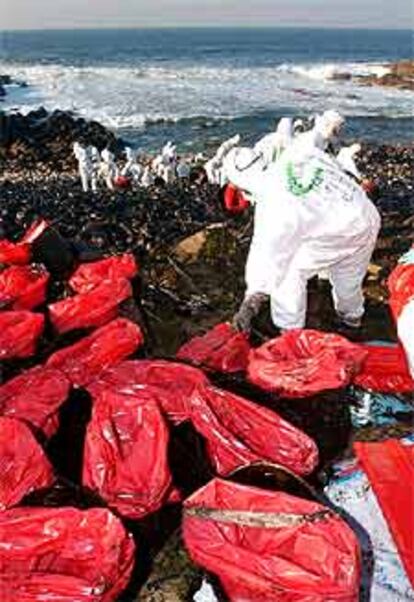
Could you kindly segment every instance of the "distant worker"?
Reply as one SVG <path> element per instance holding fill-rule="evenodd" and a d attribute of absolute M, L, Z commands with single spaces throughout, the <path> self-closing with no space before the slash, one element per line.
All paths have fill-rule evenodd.
<path fill-rule="evenodd" d="M 101 158 L 100 173 L 104 180 L 108 189 L 110 190 L 114 190 L 114 181 L 118 174 L 118 169 L 115 162 L 115 158 L 113 153 L 106 147 L 101 153 Z"/>
<path fill-rule="evenodd" d="M 190 168 L 189 164 L 185 161 L 183 160 L 179 160 L 176 170 L 178 179 L 184 179 L 189 178 L 190 172 Z"/>
<path fill-rule="evenodd" d="M 89 190 L 90 164 L 90 159 L 86 148 L 76 141 L 73 145 L 73 151 L 76 158 L 78 162 L 78 170 L 82 188 L 83 192 L 88 192 Z"/>
<path fill-rule="evenodd" d="M 126 158 L 126 162 L 124 167 L 121 172 L 121 176 L 128 178 L 136 185 L 140 185 L 140 182 L 144 172 L 144 168 L 137 160 L 138 152 L 129 147 L 126 147 L 125 152 Z"/>
<path fill-rule="evenodd" d="M 154 183 L 154 177 L 149 166 L 145 166 L 141 181 L 141 186 L 145 188 L 147 188 L 153 185 Z"/>
<path fill-rule="evenodd" d="M 87 150 L 89 157 L 89 173 L 91 185 L 92 192 L 97 193 L 97 184 L 99 175 L 100 159 L 100 155 L 98 149 L 94 146 L 88 146 Z"/>

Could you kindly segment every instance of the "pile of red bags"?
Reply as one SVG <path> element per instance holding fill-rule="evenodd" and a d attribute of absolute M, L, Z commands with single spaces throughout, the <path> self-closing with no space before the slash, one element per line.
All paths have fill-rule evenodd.
<path fill-rule="evenodd" d="M 150 391 L 141 391 L 134 394 L 122 394 L 109 390 L 102 390 L 94 396 L 92 419 L 88 425 L 85 443 L 83 478 L 84 485 L 98 492 L 111 508 L 115 508 L 121 515 L 133 519 L 139 519 L 157 510 L 169 501 L 178 501 L 178 496 L 174 490 L 167 456 L 169 437 L 169 430 L 156 401 Z"/>
<path fill-rule="evenodd" d="M 79 387 L 86 386 L 96 379 L 102 371 L 120 362 L 136 351 L 143 344 L 143 336 L 139 327 L 135 324 L 125 319 L 119 318 L 98 329 L 88 336 L 83 338 L 75 344 L 55 352 L 47 361 L 47 366 L 61 370 L 73 385 Z"/>
<path fill-rule="evenodd" d="M 247 335 L 234 330 L 230 324 L 223 323 L 216 326 L 204 335 L 199 337 L 195 337 L 181 347 L 177 354 L 177 358 L 211 370 L 227 373 L 231 373 L 245 371 L 247 367 L 250 348 Z"/>
<path fill-rule="evenodd" d="M 27 358 L 34 354 L 37 341 L 44 329 L 44 316 L 26 311 L 4 311 L 0 313 L 0 360 L 16 358 Z"/>
<path fill-rule="evenodd" d="M 114 256 L 95 262 L 80 265 L 69 280 L 70 287 L 76 292 L 83 294 L 92 290 L 103 282 L 108 280 L 112 282 L 122 279 L 132 279 L 138 274 L 138 267 L 133 256 L 127 253 L 119 256 Z"/>
<path fill-rule="evenodd" d="M 49 279 L 49 275 L 45 269 L 40 267 L 22 266 L 12 266 L 0 273 L 0 307 L 5 306 L 15 310 L 30 310 L 46 302 L 47 286 Z"/>
<path fill-rule="evenodd" d="M 58 414 L 59 408 L 67 398 L 69 392 L 70 384 L 63 372 L 48 367 L 38 366 L 20 374 L 0 387 L 0 415 L 16 418 L 27 423 L 36 430 L 40 430 L 48 439 L 57 431 L 59 425 Z"/>
<path fill-rule="evenodd" d="M 71 507 L 51 508 L 15 507 L 30 493 L 44 488 L 53 498 L 55 479 L 52 467 L 36 437 L 42 442 L 57 434 L 56 445 L 60 447 L 66 435 L 59 431 L 59 410 L 68 397 L 72 385 L 79 387 L 90 385 L 99 375 L 134 353 L 144 341 L 140 328 L 129 320 L 117 318 L 119 305 L 133 295 L 130 280 L 138 273 L 134 257 L 126 254 L 79 267 L 70 282 L 76 296 L 49 305 L 51 323 L 60 334 L 79 328 L 98 328 L 92 334 L 50 356 L 46 363 L 24 371 L 0 386 L 0 597 L 3 602 L 43 602 L 50 599 L 59 602 L 113 602 L 129 583 L 135 559 L 135 545 L 119 520 L 106 508 L 81 511 Z M 167 459 L 169 431 L 158 401 L 151 398 L 144 404 L 134 396 L 102 393 L 96 395 L 85 444 L 84 482 L 96 490 L 122 515 L 136 519 L 157 510 L 175 496 Z M 8 308 L 0 313 L 0 360 L 27 358 L 35 353 L 37 343 L 44 330 L 46 316 L 28 311 L 46 302 L 49 274 L 43 267 L 28 264 L 37 253 L 36 247 L 49 226 L 45 220 L 37 220 L 18 244 L 0 240 L 0 266 L 10 266 L 0 271 L 0 309 Z M 58 263 L 53 240 L 48 240 L 40 250 L 47 246 L 48 255 Z M 48 441 L 48 450 L 55 461 L 53 444 Z M 77 402 L 68 409 L 69 421 Z M 66 454 L 76 453 L 71 449 L 64 449 Z"/>
<path fill-rule="evenodd" d="M 19 503 L 22 498 L 34 490 L 50 486 L 53 481 L 53 472 L 50 464 L 39 445 L 30 431 L 22 422 L 10 418 L 0 417 L 0 511 Z"/>
<path fill-rule="evenodd" d="M 161 503 L 176 497 L 171 489 L 170 475 L 166 459 L 168 435 L 162 415 L 177 424 L 188 419 L 205 440 L 208 456 L 218 474 L 225 475 L 235 469 L 257 461 L 268 461 L 282 465 L 298 474 L 310 474 L 318 464 L 318 450 L 313 440 L 272 411 L 261 407 L 245 399 L 213 387 L 199 370 L 188 366 L 156 360 L 125 362 L 103 373 L 88 389 L 94 399 L 93 417 L 88 429 L 84 467 L 84 483 L 96 490 L 113 506 L 128 517 L 141 516 L 157 509 Z M 147 491 L 145 483 L 151 483 L 151 488 Z"/>
<path fill-rule="evenodd" d="M 251 382 L 263 389 L 280 394 L 280 396 L 290 398 L 311 396 L 326 390 L 339 388 L 348 385 L 359 371 L 366 355 L 366 351 L 358 345 L 350 342 L 342 336 L 311 330 L 303 330 L 299 329 L 289 331 L 278 337 L 251 351 L 248 368 L 248 377 Z"/>
<path fill-rule="evenodd" d="M 102 326 L 117 317 L 119 304 L 132 296 L 131 284 L 125 279 L 119 279 L 112 281 L 110 280 L 104 281 L 88 292 L 76 295 L 57 302 L 48 306 L 51 321 L 55 329 L 61 334 L 74 329 L 83 329 Z"/>
<path fill-rule="evenodd" d="M 42 602 L 49 600 L 60 602 L 113 602 L 127 585 L 133 568 L 135 548 L 133 541 L 117 518 L 107 510 L 99 508 L 83 511 L 72 508 L 17 508 L 0 512 L 0 589 L 2 602 Z"/>
<path fill-rule="evenodd" d="M 339 516 L 317 503 L 279 492 L 269 491 L 216 479 L 187 499 L 184 505 L 183 533 L 186 546 L 195 562 L 218 577 L 230 602 L 268 602 L 272 601 L 301 602 L 357 602 L 359 598 L 360 560 L 357 538 L 351 529 Z"/>

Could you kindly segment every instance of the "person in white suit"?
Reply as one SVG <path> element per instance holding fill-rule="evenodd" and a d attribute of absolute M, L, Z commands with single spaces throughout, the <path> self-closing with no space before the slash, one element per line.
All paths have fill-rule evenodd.
<path fill-rule="evenodd" d="M 336 311 L 342 322 L 351 327 L 359 327 L 364 310 L 362 284 L 376 241 L 380 225 L 379 213 L 356 181 L 345 173 L 337 159 L 325 152 L 331 138 L 336 136 L 340 120 L 337 115 L 327 116 L 333 119 L 317 119 L 314 130 L 298 136 L 284 152 L 278 161 L 263 172 L 259 161 L 251 161 L 244 170 L 236 169 L 242 153 L 247 154 L 245 149 L 233 148 L 224 159 L 223 168 L 230 181 L 256 200 L 253 236 L 245 271 L 246 293 L 242 304 L 233 321 L 235 327 L 241 330 L 249 330 L 251 320 L 258 311 L 263 301 L 270 297 L 273 323 L 282 330 L 305 327 L 308 280 L 323 270 L 328 271 Z"/>

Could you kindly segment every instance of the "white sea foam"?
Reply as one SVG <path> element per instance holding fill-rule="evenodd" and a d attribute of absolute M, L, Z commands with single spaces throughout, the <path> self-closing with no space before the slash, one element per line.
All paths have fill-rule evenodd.
<path fill-rule="evenodd" d="M 211 124 L 220 119 L 230 119 L 262 112 L 287 110 L 299 113 L 314 113 L 329 107 L 335 107 L 347 115 L 381 115 L 391 117 L 412 116 L 412 96 L 409 92 L 386 88 L 364 87 L 353 81 L 335 81 L 336 77 L 349 73 L 361 75 L 386 73 L 387 65 L 362 63 L 281 65 L 237 68 L 225 63 L 216 66 L 173 63 L 162 66 L 154 64 L 132 66 L 78 67 L 55 65 L 13 65 L 0 63 L 0 70 L 28 83 L 29 88 L 11 89 L 2 106 L 32 108 L 42 105 L 51 111 L 56 108 L 73 111 L 86 118 L 98 120 L 114 129 L 141 128 L 148 124 L 203 118 Z"/>
<path fill-rule="evenodd" d="M 382 77 L 390 72 L 390 67 L 382 63 L 326 63 L 328 64 L 308 65 L 294 65 L 284 64 L 279 67 L 280 70 L 287 73 L 292 73 L 314 80 L 328 81 L 346 77 L 365 76 L 372 75 L 378 77 Z"/>

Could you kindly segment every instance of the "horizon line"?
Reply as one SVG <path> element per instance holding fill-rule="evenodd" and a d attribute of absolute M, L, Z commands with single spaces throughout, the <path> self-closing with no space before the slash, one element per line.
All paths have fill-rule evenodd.
<path fill-rule="evenodd" d="M 237 24 L 233 25 L 225 24 L 211 24 L 207 25 L 203 24 L 186 24 L 182 25 L 172 24 L 164 24 L 162 25 L 141 25 L 131 26 L 127 25 L 79 26 L 68 27 L 66 26 L 42 27 L 27 28 L 23 27 L 0 29 L 0 33 L 41 32 L 104 31 L 115 31 L 119 30 L 126 31 L 155 30 L 187 30 L 236 29 L 250 29 L 273 30 L 286 29 L 297 30 L 302 29 L 319 31 L 323 30 L 346 31 L 352 30 L 365 31 L 394 32 L 406 32 L 414 35 L 414 31 L 412 28 L 394 27 L 370 27 L 358 25 L 310 25 L 302 24 L 298 25 L 290 24 L 267 25 L 263 24 Z"/>

